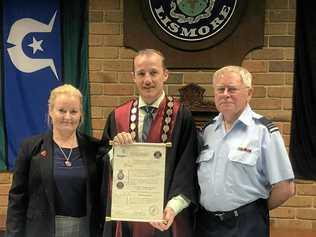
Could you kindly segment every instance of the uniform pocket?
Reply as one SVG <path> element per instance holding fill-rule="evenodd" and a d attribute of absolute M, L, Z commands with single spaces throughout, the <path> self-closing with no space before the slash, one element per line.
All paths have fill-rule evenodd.
<path fill-rule="evenodd" d="M 206 150 L 202 150 L 196 161 L 197 165 L 197 171 L 199 185 L 201 190 L 206 190 L 209 184 L 211 175 L 212 165 L 214 158 L 215 153 L 214 150 L 208 149 L 204 149 Z"/>
<path fill-rule="evenodd" d="M 202 150 L 196 161 L 196 163 L 200 163 L 209 161 L 213 159 L 214 155 L 214 150 L 208 149 L 204 149 L 206 150 Z"/>
<path fill-rule="evenodd" d="M 231 150 L 228 155 L 228 157 L 230 161 L 245 165 L 250 166 L 255 166 L 258 160 L 259 156 L 259 150 L 249 149 L 247 151 L 243 150 L 239 150 L 237 149 L 235 150 Z"/>

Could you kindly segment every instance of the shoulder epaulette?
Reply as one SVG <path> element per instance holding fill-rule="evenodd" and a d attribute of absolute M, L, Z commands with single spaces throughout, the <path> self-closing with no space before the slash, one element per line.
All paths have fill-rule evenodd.
<path fill-rule="evenodd" d="M 265 126 L 266 126 L 270 133 L 272 133 L 278 131 L 279 131 L 278 127 L 271 121 L 265 117 L 262 117 L 258 120 Z"/>

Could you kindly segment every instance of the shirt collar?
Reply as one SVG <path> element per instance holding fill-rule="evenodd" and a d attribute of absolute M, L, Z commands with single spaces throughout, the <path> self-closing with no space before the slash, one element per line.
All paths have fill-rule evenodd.
<path fill-rule="evenodd" d="M 163 90 L 163 92 L 158 98 L 158 99 L 151 104 L 149 105 L 156 108 L 158 108 L 160 104 L 163 100 L 165 96 L 165 92 Z M 139 103 L 138 107 L 140 108 L 147 105 L 144 101 L 140 95 L 139 97 L 139 101 L 138 105 Z"/>
<path fill-rule="evenodd" d="M 245 108 L 239 117 L 234 123 L 235 124 L 239 122 L 241 122 L 247 126 L 249 126 L 251 124 L 253 115 L 252 117 L 253 112 L 248 103 Z M 217 117 L 214 118 L 215 121 L 214 126 L 214 130 L 216 130 L 223 122 L 223 116 L 221 112 Z"/>
<path fill-rule="evenodd" d="M 247 126 L 251 125 L 253 112 L 250 107 L 248 103 L 241 115 L 239 116 L 238 121 L 242 122 L 243 123 Z"/>

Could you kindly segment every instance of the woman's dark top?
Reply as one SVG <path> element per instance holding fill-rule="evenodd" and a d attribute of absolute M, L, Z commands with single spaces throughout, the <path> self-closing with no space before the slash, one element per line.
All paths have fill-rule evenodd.
<path fill-rule="evenodd" d="M 82 217 L 86 215 L 86 190 L 87 174 L 81 157 L 80 152 L 78 147 L 73 148 L 71 154 L 70 153 L 71 149 L 67 148 L 62 148 L 60 149 L 58 145 L 54 143 L 54 176 L 56 189 L 55 196 L 55 207 L 56 215 L 59 215 L 75 217 Z M 70 155 L 69 162 L 71 162 L 71 166 L 65 166 L 66 157 L 69 157 L 69 153 Z M 64 154 L 62 153 L 61 149 L 63 150 Z"/>

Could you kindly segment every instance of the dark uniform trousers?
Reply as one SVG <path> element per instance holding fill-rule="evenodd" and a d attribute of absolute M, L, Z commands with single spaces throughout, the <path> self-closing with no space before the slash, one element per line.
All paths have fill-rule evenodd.
<path fill-rule="evenodd" d="M 229 212 L 210 212 L 201 207 L 198 213 L 196 221 L 196 232 L 195 236 L 200 237 L 269 237 L 269 212 L 267 206 L 267 201 L 263 199 L 258 199 L 258 200 Z"/>

